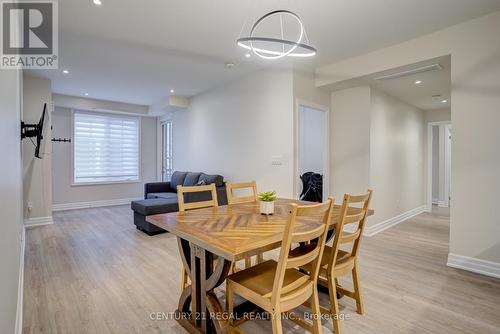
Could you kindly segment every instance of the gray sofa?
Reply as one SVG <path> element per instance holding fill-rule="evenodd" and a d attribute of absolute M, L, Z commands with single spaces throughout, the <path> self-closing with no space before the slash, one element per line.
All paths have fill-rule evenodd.
<path fill-rule="evenodd" d="M 170 182 L 145 183 L 144 200 L 132 201 L 131 206 L 134 213 L 134 223 L 138 229 L 149 235 L 155 235 L 166 231 L 147 222 L 146 217 L 151 215 L 178 211 L 177 185 L 190 186 L 215 183 L 219 205 L 227 205 L 227 197 L 223 175 L 209 175 L 204 173 L 184 172 L 175 171 L 173 174 Z M 211 192 L 201 192 L 197 193 L 186 193 L 184 199 L 186 203 L 211 200 Z"/>

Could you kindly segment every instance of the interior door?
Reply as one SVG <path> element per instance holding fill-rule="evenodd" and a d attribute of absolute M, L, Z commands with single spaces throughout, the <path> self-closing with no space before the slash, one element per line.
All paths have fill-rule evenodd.
<path fill-rule="evenodd" d="M 303 104 L 300 104 L 298 112 L 298 120 L 299 124 L 298 129 L 298 160 L 299 188 L 299 196 L 305 200 L 318 201 L 323 201 L 328 195 L 327 182 L 328 176 L 327 170 L 328 154 L 327 150 L 328 126 L 328 122 L 327 111 L 323 110 Z M 319 184 L 320 190 L 317 189 Z"/>

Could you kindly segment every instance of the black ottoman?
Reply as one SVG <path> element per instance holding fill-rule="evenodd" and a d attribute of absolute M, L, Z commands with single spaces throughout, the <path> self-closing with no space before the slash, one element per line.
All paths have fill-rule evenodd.
<path fill-rule="evenodd" d="M 134 212 L 134 223 L 138 229 L 151 236 L 157 234 L 166 232 L 165 230 L 147 222 L 146 220 L 146 216 L 165 213 L 178 211 L 178 205 L 177 198 L 166 199 L 164 198 L 157 198 L 155 199 L 149 199 L 134 201 L 131 202 L 131 208 Z"/>

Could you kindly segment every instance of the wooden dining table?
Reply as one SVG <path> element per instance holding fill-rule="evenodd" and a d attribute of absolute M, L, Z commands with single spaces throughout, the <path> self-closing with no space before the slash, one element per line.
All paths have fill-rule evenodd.
<path fill-rule="evenodd" d="M 181 293 L 175 314 L 175 318 L 189 333 L 228 333 L 228 320 L 221 303 L 214 292 L 226 279 L 234 262 L 280 247 L 289 211 L 289 204 L 309 205 L 314 203 L 282 198 L 275 201 L 275 211 L 273 215 L 262 215 L 259 211 L 259 202 L 244 203 L 147 216 L 147 221 L 177 236 L 179 251 L 182 262 L 191 282 Z M 321 224 L 321 219 L 297 219 L 296 226 L 297 231 L 310 229 L 312 224 Z M 331 235 L 339 219 L 340 205 L 335 205 L 332 216 L 331 225 Z M 349 214 L 355 214 L 362 209 L 356 208 L 349 208 Z M 370 209 L 369 216 L 374 213 Z M 239 312 L 236 306 L 235 312 Z"/>

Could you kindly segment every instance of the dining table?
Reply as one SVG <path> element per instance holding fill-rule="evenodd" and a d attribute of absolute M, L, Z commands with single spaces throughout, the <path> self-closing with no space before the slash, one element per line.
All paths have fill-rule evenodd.
<path fill-rule="evenodd" d="M 227 333 L 230 315 L 226 314 L 214 290 L 221 285 L 229 275 L 233 263 L 246 258 L 279 248 L 282 240 L 290 209 L 290 204 L 309 205 L 314 203 L 292 199 L 280 198 L 275 201 L 274 215 L 264 215 L 260 213 L 259 201 L 204 208 L 180 212 L 173 212 L 148 216 L 146 220 L 176 236 L 181 260 L 191 282 L 181 292 L 174 318 L 190 333 Z M 311 229 L 311 224 L 320 224 L 322 219 L 309 218 L 298 218 L 295 227 L 298 232 Z M 333 207 L 329 235 L 330 239 L 333 234 L 340 215 L 340 204 Z M 248 302 L 235 307 L 235 313 L 241 313 L 248 308 Z M 350 207 L 347 214 L 357 214 L 362 209 Z M 370 210 L 367 215 L 372 215 L 374 210 Z"/>

